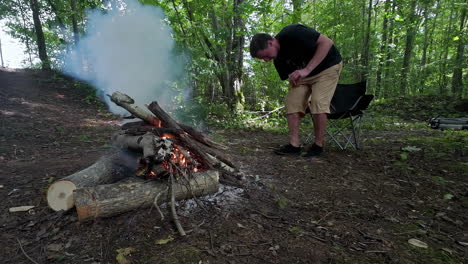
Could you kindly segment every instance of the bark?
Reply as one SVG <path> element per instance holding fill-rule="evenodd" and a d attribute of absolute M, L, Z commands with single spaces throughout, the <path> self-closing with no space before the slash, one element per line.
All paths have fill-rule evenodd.
<path fill-rule="evenodd" d="M 138 106 L 134 104 L 134 100 L 130 97 L 128 95 L 118 92 L 114 92 L 110 97 L 112 102 L 113 102 L 119 106 L 123 107 L 125 109 L 135 116 L 141 119 L 151 125 L 159 127 L 161 126 L 160 120 L 159 120 L 149 113 Z"/>
<path fill-rule="evenodd" d="M 74 206 L 73 197 L 73 190 L 81 187 L 94 186 L 102 184 L 115 182 L 131 175 L 134 174 L 137 159 L 133 154 L 122 152 L 118 152 L 101 157 L 98 161 L 87 168 L 54 182 L 49 188 L 47 192 L 47 200 L 50 208 L 56 211 L 64 210 L 66 211 L 70 209 Z"/>
<path fill-rule="evenodd" d="M 170 159 L 171 154 L 174 149 L 172 142 L 169 140 L 158 137 L 151 133 L 147 133 L 141 136 L 129 136 L 124 134 L 120 134 L 114 135 L 113 140 L 114 143 L 119 146 L 134 151 L 141 151 L 143 154 L 142 158 L 146 161 L 147 164 L 159 163 L 165 160 Z"/>
<path fill-rule="evenodd" d="M 454 13 L 455 13 L 453 9 L 451 9 L 449 20 L 446 30 L 444 34 L 446 36 L 443 45 L 444 50 L 441 54 L 441 64 L 439 80 L 439 91 L 441 95 L 445 95 L 448 93 L 447 86 L 448 82 L 447 75 L 447 71 L 448 57 L 451 39 L 452 39 L 451 35 L 453 24 Z"/>
<path fill-rule="evenodd" d="M 76 5 L 76 0 L 70 0 L 71 10 L 71 17 L 73 32 L 75 46 L 77 44 L 79 40 L 79 32 L 77 20 L 77 15 L 78 11 Z"/>
<path fill-rule="evenodd" d="M 81 188 L 74 190 L 74 201 L 76 205 L 79 221 L 86 221 L 101 217 L 108 217 L 136 209 L 151 207 L 157 199 L 157 204 L 161 204 L 171 199 L 168 195 L 168 187 L 167 182 L 153 181 L 143 181 L 137 177 L 124 183 L 102 185 L 94 187 Z M 201 196 L 217 192 L 219 187 L 219 173 L 216 171 L 205 171 L 198 173 L 194 173 L 191 181 L 185 182 L 181 179 L 174 185 L 175 199 L 178 200 Z"/>
<path fill-rule="evenodd" d="M 46 45 L 43 31 L 42 26 L 40 19 L 40 12 L 39 7 L 38 0 L 30 0 L 30 4 L 33 15 L 33 18 L 36 36 L 37 45 L 38 47 L 39 57 L 42 63 L 42 69 L 46 70 L 50 70 L 51 68 L 49 59 L 47 53 L 46 49 Z"/>
<path fill-rule="evenodd" d="M 386 57 L 388 50 L 387 36 L 388 32 L 387 33 L 388 23 L 388 14 L 390 7 L 390 1 L 388 0 L 386 2 L 385 0 L 384 10 L 382 26 L 382 41 L 380 44 L 380 55 L 379 62 L 377 66 L 378 67 L 376 75 L 376 96 L 379 97 L 384 97 L 384 92 L 382 88 L 382 75 L 384 64 L 384 58 Z"/>
<path fill-rule="evenodd" d="M 421 60 L 420 64 L 419 83 L 418 89 L 421 93 L 424 92 L 424 89 L 426 74 L 427 52 L 429 43 L 429 21 L 428 15 L 429 11 L 427 6 L 426 4 L 424 10 L 423 15 L 424 23 L 423 25 L 424 31 L 423 48 Z"/>
<path fill-rule="evenodd" d="M 3 54 L 2 49 L 1 38 L 0 40 L 0 52 L 1 66 L 3 69 L 4 65 Z"/>
<path fill-rule="evenodd" d="M 408 80 L 408 73 L 410 69 L 410 63 L 413 51 L 416 32 L 416 7 L 417 1 L 413 0 L 411 3 L 409 21 L 409 25 L 407 26 L 405 46 L 405 49 L 401 73 L 401 77 L 400 90 L 401 95 L 406 95 L 408 92 L 407 86 Z"/>
<path fill-rule="evenodd" d="M 459 37 L 458 41 L 457 52 L 454 61 L 454 68 L 452 80 L 452 92 L 456 97 L 461 98 L 463 93 L 463 66 L 465 65 L 464 56 L 465 34 L 464 33 L 466 18 L 466 10 L 464 7 L 461 12 L 460 21 L 460 25 L 458 37 Z"/>
<path fill-rule="evenodd" d="M 393 89 L 394 85 L 391 86 L 391 91 L 389 91 L 387 83 L 385 80 L 389 79 L 391 79 L 390 73 L 391 75 L 390 68 L 391 60 L 392 58 L 393 48 L 390 48 L 394 41 L 393 31 L 394 32 L 395 21 L 394 19 L 390 19 L 390 21 L 388 33 L 388 41 L 386 59 L 385 57 L 384 73 L 385 79 L 384 78 L 383 88 L 385 92 L 389 94 L 393 94 L 394 90 Z M 392 5 L 391 13 L 393 14 L 395 13 L 396 5 L 395 1 L 392 1 Z"/>
<path fill-rule="evenodd" d="M 366 35 L 365 35 L 363 48 L 361 64 L 363 68 L 363 71 L 361 72 L 360 81 L 367 79 L 369 64 L 370 41 L 372 10 L 372 0 L 369 0 L 368 5 L 367 13 L 366 30 Z"/>

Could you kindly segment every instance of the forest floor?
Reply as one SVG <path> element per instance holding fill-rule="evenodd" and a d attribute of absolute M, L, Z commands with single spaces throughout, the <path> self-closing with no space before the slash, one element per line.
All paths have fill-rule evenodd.
<path fill-rule="evenodd" d="M 189 233 L 181 239 L 171 222 L 169 212 L 163 221 L 157 210 L 141 209 L 115 216 L 83 223 L 79 222 L 75 211 L 55 212 L 48 208 L 45 196 L 49 183 L 89 166 L 109 150 L 110 135 L 119 129 L 119 120 L 104 109 L 82 100 L 86 95 L 67 81 L 46 73 L 27 71 L 0 70 L 0 229 L 0 263 L 117 263 L 117 249 L 132 248 L 136 250 L 124 258 L 133 263 L 468 263 L 468 140 L 465 134 L 431 129 L 427 127 L 398 124 L 365 131 L 365 149 L 358 151 L 341 151 L 329 145 L 324 156 L 315 159 L 273 155 L 272 148 L 285 142 L 286 135 L 260 130 L 228 130 L 213 128 L 209 136 L 230 147 L 227 151 L 245 176 L 242 188 L 223 186 L 218 194 L 202 199 L 205 208 L 196 207 L 193 202 L 182 202 L 178 207 L 181 223 Z M 36 206 L 27 212 L 10 213 L 9 208 L 24 205 Z M 427 249 L 409 243 L 410 238 L 425 242 Z"/>

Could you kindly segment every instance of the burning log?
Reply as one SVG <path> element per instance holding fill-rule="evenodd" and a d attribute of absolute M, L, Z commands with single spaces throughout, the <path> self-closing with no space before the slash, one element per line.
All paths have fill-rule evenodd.
<path fill-rule="evenodd" d="M 167 182 L 155 181 L 144 181 L 138 178 L 134 178 L 127 182 L 110 184 L 91 187 L 79 188 L 74 191 L 74 202 L 76 206 L 79 220 L 84 221 L 102 217 L 108 217 L 139 208 L 145 208 L 153 205 L 158 196 L 157 203 L 160 204 L 169 201 L 170 197 L 168 194 L 169 190 Z M 212 170 L 208 170 L 202 172 L 194 173 L 192 178 L 185 184 L 178 182 L 173 185 L 174 191 L 174 196 L 176 200 L 191 198 L 195 196 L 201 196 L 217 192 L 219 187 L 219 172 Z"/>
<path fill-rule="evenodd" d="M 109 155 L 104 156 L 87 168 L 54 182 L 48 189 L 47 194 L 47 200 L 49 207 L 55 211 L 65 210 L 66 211 L 70 209 L 74 206 L 73 195 L 74 190 L 81 187 L 95 186 L 101 184 L 112 183 L 134 174 L 132 167 L 135 167 L 136 157 L 120 151 Z"/>

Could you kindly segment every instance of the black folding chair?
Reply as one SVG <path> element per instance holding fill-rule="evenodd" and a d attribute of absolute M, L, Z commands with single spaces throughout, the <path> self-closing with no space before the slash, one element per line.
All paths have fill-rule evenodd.
<path fill-rule="evenodd" d="M 374 97 L 374 95 L 366 94 L 366 81 L 353 84 L 338 84 L 331 102 L 330 113 L 328 116 L 328 124 L 327 135 L 337 144 L 340 149 L 344 150 L 350 146 L 356 149 L 361 149 L 361 123 L 364 112 L 367 108 Z"/>

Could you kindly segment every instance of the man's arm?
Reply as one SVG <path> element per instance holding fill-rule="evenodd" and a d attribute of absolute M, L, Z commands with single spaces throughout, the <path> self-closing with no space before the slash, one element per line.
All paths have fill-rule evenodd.
<path fill-rule="evenodd" d="M 333 45 L 333 41 L 329 38 L 321 34 L 317 40 L 316 45 L 317 45 L 316 52 L 307 65 L 304 69 L 294 71 L 294 72 L 289 75 L 289 80 L 295 85 L 297 81 L 309 75 L 323 60 L 326 56 Z"/>

